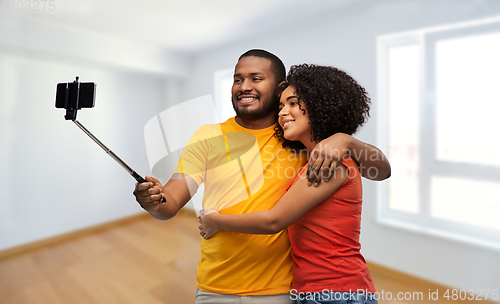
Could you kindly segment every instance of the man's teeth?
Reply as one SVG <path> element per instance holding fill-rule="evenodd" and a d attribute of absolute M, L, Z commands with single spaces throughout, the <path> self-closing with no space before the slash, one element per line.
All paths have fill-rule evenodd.
<path fill-rule="evenodd" d="M 246 98 L 241 98 L 240 100 L 244 101 L 248 101 L 256 99 L 255 97 L 248 97 Z"/>

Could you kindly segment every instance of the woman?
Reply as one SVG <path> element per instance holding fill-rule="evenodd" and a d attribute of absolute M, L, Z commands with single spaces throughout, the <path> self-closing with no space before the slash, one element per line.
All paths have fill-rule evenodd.
<path fill-rule="evenodd" d="M 299 303 L 378 303 L 373 295 L 375 289 L 365 261 L 361 254 L 359 241 L 362 197 L 361 177 L 357 164 L 347 155 L 336 169 L 332 178 L 318 187 L 308 187 L 305 173 L 306 165 L 283 197 L 271 210 L 254 212 L 237 215 L 226 215 L 215 212 L 209 213 L 201 218 L 200 233 L 204 238 L 209 238 L 221 229 L 244 233 L 259 234 L 269 234 L 276 233 L 288 227 L 294 264 L 291 297 Z M 351 77 L 341 70 L 331 67 L 304 64 L 292 67 L 287 77 L 287 83 L 280 97 L 280 109 L 276 135 L 284 141 L 283 146 L 296 150 L 304 148 L 311 152 L 321 140 L 339 132 L 351 135 L 368 119 L 370 100 L 365 90 Z"/>

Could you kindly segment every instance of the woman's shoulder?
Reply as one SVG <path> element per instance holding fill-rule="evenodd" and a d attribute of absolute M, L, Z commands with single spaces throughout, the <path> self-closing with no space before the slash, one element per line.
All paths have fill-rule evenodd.
<path fill-rule="evenodd" d="M 360 173 L 358 165 L 350 155 L 346 155 L 341 162 L 346 168 L 348 171 L 348 178 L 346 182 L 353 179 L 357 177 L 360 177 Z"/>

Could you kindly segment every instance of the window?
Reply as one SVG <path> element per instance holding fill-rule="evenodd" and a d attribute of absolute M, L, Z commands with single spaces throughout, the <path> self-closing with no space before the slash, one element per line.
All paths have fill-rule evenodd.
<path fill-rule="evenodd" d="M 231 90 L 233 83 L 233 79 L 234 69 L 226 69 L 214 73 L 214 93 L 216 110 L 221 123 L 222 122 L 236 115 L 232 106 L 231 95 Z"/>
<path fill-rule="evenodd" d="M 379 221 L 429 233 L 500 248 L 500 135 L 497 121 L 500 117 L 500 96 L 497 89 L 500 80 L 500 20 L 491 20 L 402 34 L 378 37 L 379 63 L 380 145 L 386 150 L 391 163 L 392 175 L 389 181 L 380 185 Z"/>

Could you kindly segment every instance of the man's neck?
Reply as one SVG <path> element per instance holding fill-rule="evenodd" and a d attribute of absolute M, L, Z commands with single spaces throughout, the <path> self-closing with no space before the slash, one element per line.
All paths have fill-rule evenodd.
<path fill-rule="evenodd" d="M 277 121 L 277 119 L 276 121 L 277 115 L 270 115 L 266 117 L 261 119 L 255 120 L 246 120 L 238 116 L 237 115 L 235 119 L 238 124 L 243 127 L 249 129 L 257 130 L 262 129 L 264 129 L 274 125 Z"/>

